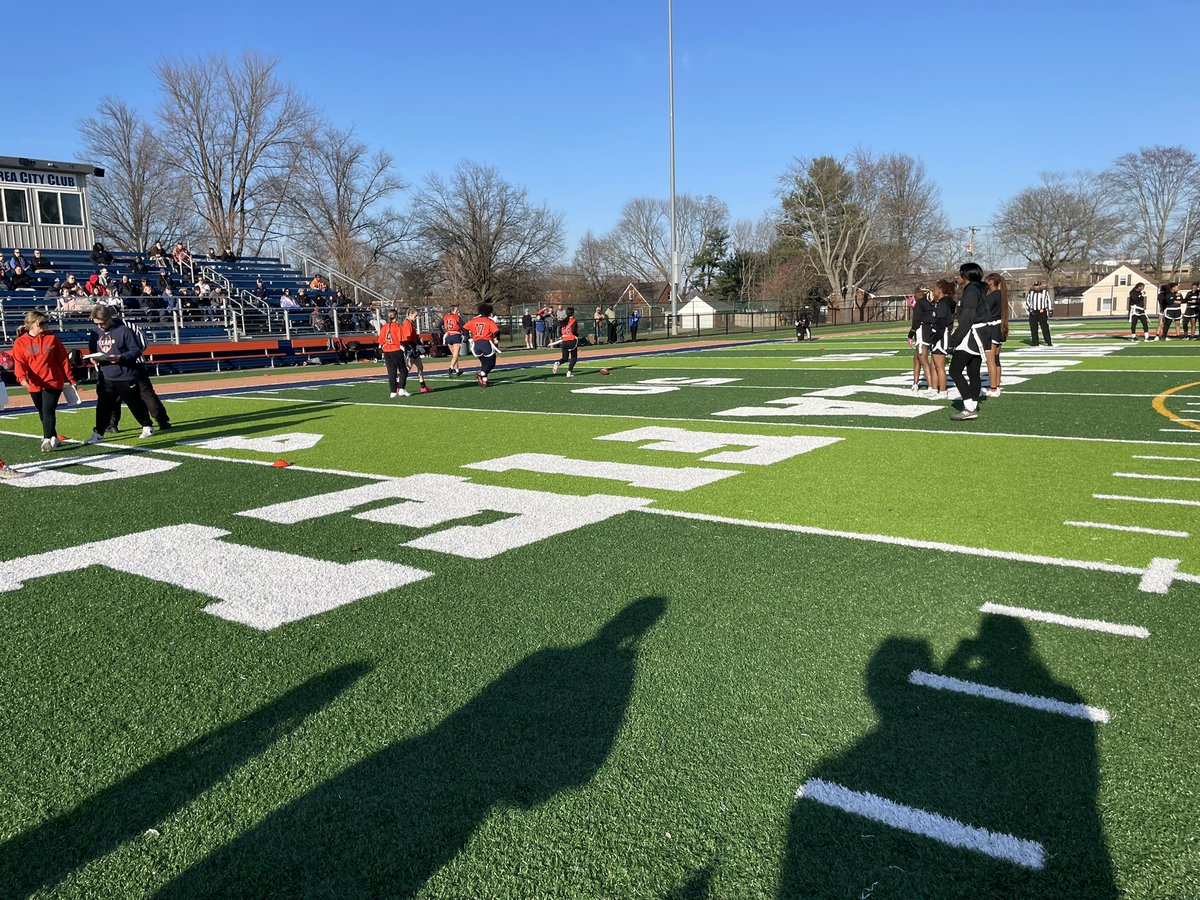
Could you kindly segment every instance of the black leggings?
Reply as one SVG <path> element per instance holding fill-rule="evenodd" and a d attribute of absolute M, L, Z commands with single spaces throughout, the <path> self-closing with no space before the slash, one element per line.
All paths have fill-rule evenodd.
<path fill-rule="evenodd" d="M 963 398 L 964 402 L 969 401 L 977 402 L 980 396 L 981 378 L 980 374 L 982 357 L 962 350 L 955 350 L 952 356 L 949 370 L 955 386 Z"/>
<path fill-rule="evenodd" d="M 1142 329 L 1144 335 L 1148 334 L 1149 326 L 1147 315 L 1132 315 L 1130 324 L 1131 330 L 1131 334 L 1136 335 L 1138 322 L 1140 322 Z"/>
<path fill-rule="evenodd" d="M 133 380 L 114 382 L 101 378 L 97 384 L 97 401 L 95 421 L 95 431 L 100 435 L 110 426 L 114 412 L 122 402 L 127 406 L 138 423 L 144 427 L 151 426 L 152 422 L 146 405 L 142 398 L 137 382 Z"/>
<path fill-rule="evenodd" d="M 496 356 L 494 352 L 493 354 L 486 356 L 478 357 L 483 377 L 486 379 L 496 365 Z"/>
<path fill-rule="evenodd" d="M 38 411 L 42 426 L 43 438 L 50 438 L 57 437 L 56 410 L 62 390 L 45 387 L 38 391 L 30 391 L 29 396 L 34 406 Z"/>
<path fill-rule="evenodd" d="M 561 357 L 558 364 L 568 363 L 568 371 L 573 371 L 578 358 L 578 340 L 572 340 L 570 341 L 563 341 L 561 345 Z"/>
<path fill-rule="evenodd" d="M 406 385 L 408 370 L 403 351 L 385 351 L 383 356 L 388 378 L 390 393 L 396 393 L 398 389 L 403 389 Z"/>

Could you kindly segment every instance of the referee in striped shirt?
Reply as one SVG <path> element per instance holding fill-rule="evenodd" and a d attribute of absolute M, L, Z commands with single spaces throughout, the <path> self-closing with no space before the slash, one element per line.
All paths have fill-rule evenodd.
<path fill-rule="evenodd" d="M 1024 300 L 1029 317 L 1029 322 L 1032 346 L 1039 347 L 1038 329 L 1039 325 L 1046 346 L 1053 346 L 1048 321 L 1052 308 L 1049 294 L 1042 281 L 1036 281 Z"/>

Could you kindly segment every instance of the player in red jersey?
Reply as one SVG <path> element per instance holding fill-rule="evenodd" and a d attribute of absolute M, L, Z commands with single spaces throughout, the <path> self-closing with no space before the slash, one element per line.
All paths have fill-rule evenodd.
<path fill-rule="evenodd" d="M 418 310 L 410 307 L 405 309 L 405 317 L 400 326 L 399 341 L 404 352 L 405 364 L 405 376 L 409 367 L 415 368 L 419 381 L 421 394 L 432 392 L 426 383 L 421 359 L 422 347 L 417 326 Z"/>
<path fill-rule="evenodd" d="M 458 364 L 463 338 L 463 321 L 457 304 L 452 304 L 447 314 L 443 316 L 442 321 L 444 336 L 443 342 L 450 352 L 450 358 L 448 374 L 452 376 L 457 376 L 462 374 Z"/>
<path fill-rule="evenodd" d="M 578 358 L 578 339 L 579 325 L 574 315 L 574 308 L 568 306 L 559 341 L 561 345 L 561 358 L 553 364 L 552 374 L 557 375 L 560 365 L 567 363 L 566 377 L 571 378 Z"/>
<path fill-rule="evenodd" d="M 488 377 L 496 363 L 496 355 L 499 351 L 497 340 L 499 332 L 499 324 L 493 316 L 493 306 L 488 303 L 480 303 L 477 308 L 478 315 L 466 323 L 465 328 L 471 343 L 471 351 L 480 361 L 481 371 L 476 374 L 478 383 L 484 387 L 490 387 Z"/>

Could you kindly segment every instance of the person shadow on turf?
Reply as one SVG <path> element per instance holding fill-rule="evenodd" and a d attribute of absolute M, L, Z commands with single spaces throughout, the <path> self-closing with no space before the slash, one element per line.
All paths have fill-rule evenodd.
<path fill-rule="evenodd" d="M 394 743 L 367 756 L 309 794 L 298 798 L 178 877 L 155 896 L 162 898 L 302 896 L 350 898 L 411 896 L 459 853 L 490 814 L 502 808 L 531 809 L 562 792 L 588 784 L 604 764 L 622 726 L 634 687 L 638 643 L 665 611 L 665 600 L 648 596 L 628 605 L 589 640 L 577 646 L 547 648 L 528 656 L 429 731 Z"/>
<path fill-rule="evenodd" d="M 853 747 L 818 764 L 804 782 L 811 789 L 815 780 L 874 795 L 895 803 L 1044 846 L 1044 868 L 1027 868 L 893 827 L 811 799 L 816 790 L 793 800 L 779 898 L 886 896 L 957 897 L 1083 897 L 1098 900 L 1118 897 L 1097 804 L 1099 781 L 1094 722 L 909 683 L 909 675 L 916 670 L 1075 704 L 1083 701 L 1073 689 L 1055 679 L 1037 654 L 1026 625 L 1008 616 L 985 616 L 977 636 L 962 640 L 938 671 L 927 641 L 894 637 L 883 641 L 868 664 L 864 686 L 877 714 L 877 725 Z"/>
<path fill-rule="evenodd" d="M 373 668 L 363 662 L 341 666 L 311 678 L 257 710 L 158 759 L 83 802 L 79 806 L 0 844 L 0 897 L 26 897 L 41 889 L 52 889 L 75 870 L 114 851 L 120 844 L 141 838 L 146 831 L 158 825 L 237 768 L 263 752 L 333 702 Z"/>

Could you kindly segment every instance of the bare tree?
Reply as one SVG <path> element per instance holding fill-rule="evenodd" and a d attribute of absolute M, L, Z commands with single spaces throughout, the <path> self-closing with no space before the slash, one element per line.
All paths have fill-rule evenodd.
<path fill-rule="evenodd" d="M 854 297 L 857 290 L 868 290 L 881 273 L 883 261 L 878 238 L 879 203 L 874 162 L 869 155 L 861 152 L 842 160 L 826 157 L 795 160 L 781 179 L 782 213 L 780 221 L 780 234 L 803 252 L 803 259 L 829 286 L 828 302 L 835 304 Z"/>
<path fill-rule="evenodd" d="M 95 229 L 116 248 L 142 252 L 156 240 L 191 239 L 197 225 L 188 194 L 173 175 L 164 146 L 149 124 L 123 102 L 111 97 L 104 97 L 95 116 L 82 119 L 79 124 L 85 154 L 93 163 L 105 168 L 105 177 L 89 183 L 90 213 Z"/>
<path fill-rule="evenodd" d="M 1147 255 L 1154 273 L 1161 276 L 1172 260 L 1185 260 L 1195 240 L 1197 223 L 1191 218 L 1200 199 L 1200 159 L 1191 151 L 1181 146 L 1167 147 L 1157 145 L 1120 156 L 1101 178 L 1112 200 L 1121 211 L 1132 239 L 1134 253 Z"/>
<path fill-rule="evenodd" d="M 330 262 L 342 273 L 355 281 L 368 282 L 381 266 L 390 266 L 390 256 L 400 247 L 406 236 L 406 220 L 404 214 L 384 204 L 407 186 L 394 172 L 392 158 L 384 150 L 371 154 L 366 145 L 354 139 L 353 132 L 325 126 L 306 146 L 285 201 L 286 216 L 296 228 L 302 241 L 313 253 Z"/>
<path fill-rule="evenodd" d="M 1077 175 L 1071 180 L 1060 174 L 1048 173 L 1041 176 L 1042 183 L 1021 192 L 1002 206 L 994 221 L 996 237 L 1006 247 L 1042 269 L 1046 273 L 1048 287 L 1053 298 L 1054 275 L 1069 264 L 1086 261 L 1092 254 L 1105 248 L 1116 236 L 1118 219 L 1112 212 L 1096 179 L 1088 174 Z"/>
<path fill-rule="evenodd" d="M 526 191 L 504 181 L 494 167 L 470 161 L 462 161 L 448 180 L 434 174 L 427 175 L 423 189 L 414 201 L 414 227 L 433 255 L 439 258 L 448 275 L 463 291 L 481 302 L 496 302 L 502 295 L 521 286 L 558 259 L 564 248 L 564 230 L 561 217 L 544 206 L 535 208 L 528 200 Z"/>
<path fill-rule="evenodd" d="M 933 264 L 939 247 L 945 240 L 950 229 L 941 206 L 939 189 L 927 179 L 924 163 L 905 154 L 893 153 L 872 160 L 860 154 L 860 164 L 869 167 L 878 195 L 878 237 L 889 274 L 906 274 L 919 272 Z"/>
<path fill-rule="evenodd" d="M 606 301 L 610 293 L 624 286 L 622 276 L 627 275 L 614 267 L 613 260 L 615 255 L 606 238 L 598 238 L 589 230 L 581 239 L 573 258 L 573 268 L 583 282 L 584 295 L 590 302 L 601 303 Z"/>
<path fill-rule="evenodd" d="M 194 61 L 163 58 L 155 67 L 164 97 L 158 114 L 164 127 L 163 140 L 170 146 L 180 175 L 189 181 L 198 213 L 208 226 L 217 242 L 242 254 L 250 244 L 260 254 L 294 182 L 297 167 L 314 129 L 315 112 L 291 85 L 280 82 L 275 75 L 276 61 L 245 52 L 236 64 L 222 55 Z"/>
<path fill-rule="evenodd" d="M 623 272 L 645 281 L 671 281 L 672 265 L 670 246 L 670 201 L 652 198 L 635 198 L 624 205 L 621 218 L 616 227 L 603 240 L 611 253 L 613 266 Z M 676 199 L 676 228 L 679 245 L 680 275 L 680 292 L 687 292 L 698 270 L 696 260 L 704 258 L 708 239 L 719 229 L 725 229 L 729 216 L 727 204 L 712 196 L 679 195 Z"/>

